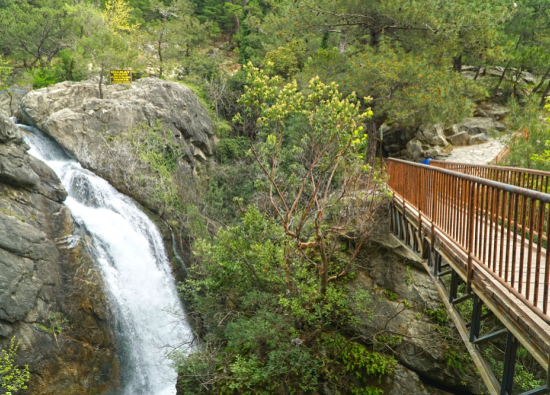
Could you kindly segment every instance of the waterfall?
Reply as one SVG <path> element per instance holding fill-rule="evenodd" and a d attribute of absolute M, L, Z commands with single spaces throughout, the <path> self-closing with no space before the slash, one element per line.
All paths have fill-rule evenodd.
<path fill-rule="evenodd" d="M 69 195 L 65 202 L 76 222 L 87 230 L 92 240 L 92 253 L 99 264 L 116 316 L 116 331 L 120 348 L 123 388 L 120 395 L 171 395 L 176 393 L 175 385 L 177 373 L 165 353 L 191 339 L 191 331 L 185 319 L 183 307 L 178 297 L 170 266 L 160 233 L 154 224 L 136 205 L 131 199 L 115 190 L 109 183 L 91 172 L 82 168 L 78 162 L 68 157 L 58 144 L 38 129 L 22 125 L 17 125 L 26 131 L 26 141 L 31 147 L 30 154 L 44 161 L 57 173 Z"/>

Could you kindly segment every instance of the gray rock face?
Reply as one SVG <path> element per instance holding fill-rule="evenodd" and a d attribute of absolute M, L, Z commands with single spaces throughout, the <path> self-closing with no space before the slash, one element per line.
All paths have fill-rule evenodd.
<path fill-rule="evenodd" d="M 20 105 L 21 101 L 25 94 L 26 88 L 13 87 L 17 89 L 7 92 L 0 93 L 0 113 L 7 117 L 8 116 L 20 116 Z"/>
<path fill-rule="evenodd" d="M 506 130 L 506 125 L 496 121 L 491 118 L 475 117 L 473 118 L 466 118 L 462 123 L 458 125 L 459 130 L 468 132 L 471 135 L 482 133 L 489 133 L 493 131 L 502 131 Z"/>
<path fill-rule="evenodd" d="M 419 128 L 417 135 L 418 140 L 426 144 L 434 146 L 439 146 L 444 147 L 448 145 L 442 126 L 438 124 L 434 125 L 424 125 Z"/>
<path fill-rule="evenodd" d="M 450 395 L 450 393 L 436 389 L 427 385 L 422 382 L 416 373 L 400 365 L 397 365 L 392 376 L 389 376 L 384 379 L 383 386 L 384 394 L 389 395 Z"/>
<path fill-rule="evenodd" d="M 464 131 L 447 137 L 448 140 L 452 145 L 457 146 L 462 146 L 469 145 L 470 141 L 470 135 L 466 132 Z"/>
<path fill-rule="evenodd" d="M 470 138 L 470 143 L 471 145 L 482 144 L 488 141 L 489 139 L 489 137 L 484 133 L 478 133 L 480 134 L 472 135 Z"/>
<path fill-rule="evenodd" d="M 21 342 L 16 363 L 29 365 L 32 373 L 28 393 L 39 395 L 55 393 L 95 393 L 101 388 L 116 387 L 118 382 L 118 363 L 115 356 L 114 338 L 108 323 L 110 311 L 104 295 L 101 280 L 82 237 L 69 246 L 63 241 L 80 231 L 73 222 L 69 211 L 61 202 L 68 196 L 55 173 L 43 163 L 29 155 L 20 131 L 10 119 L 0 115 L 0 350 L 7 347 L 13 335 Z M 61 328 L 54 334 L 52 317 L 59 317 Z"/>
<path fill-rule="evenodd" d="M 194 167 L 197 159 L 204 160 L 207 156 L 212 155 L 213 133 L 212 123 L 206 111 L 189 88 L 180 84 L 152 78 L 144 78 L 130 85 L 112 85 L 104 87 L 104 98 L 99 100 L 97 84 L 86 82 L 65 82 L 31 92 L 24 97 L 21 107 L 24 119 L 30 124 L 39 128 L 51 136 L 72 156 L 79 160 L 84 167 L 94 170 L 103 175 L 108 169 L 100 163 L 97 154 L 105 144 L 102 138 L 116 135 L 140 124 L 153 126 L 158 120 L 166 130 L 171 130 L 174 139 L 184 146 L 187 161 Z"/>
<path fill-rule="evenodd" d="M 498 121 L 501 120 L 508 115 L 510 111 L 507 107 L 494 103 L 484 103 L 476 109 L 476 116 L 486 117 L 490 117 Z"/>
<path fill-rule="evenodd" d="M 401 364 L 422 377 L 428 378 L 448 388 L 453 388 L 453 392 L 459 389 L 474 393 L 482 393 L 484 386 L 480 378 L 475 375 L 475 365 L 465 363 L 464 373 L 450 367 L 447 361 L 447 353 L 450 347 L 456 347 L 459 353 L 468 353 L 462 344 L 458 334 L 451 325 L 448 335 L 441 333 L 427 314 L 427 310 L 437 310 L 443 306 L 438 292 L 425 270 L 421 259 L 386 231 L 387 223 L 382 223 L 362 252 L 360 263 L 364 270 L 360 271 L 356 280 L 348 285 L 353 288 L 358 287 L 369 290 L 373 293 L 372 300 L 373 319 L 364 317 L 364 323 L 355 330 L 365 337 L 372 340 L 375 349 L 392 353 Z M 400 384 L 396 384 L 392 393 L 399 394 L 403 389 Z M 386 345 L 390 336 L 394 336 L 392 344 Z"/>
<path fill-rule="evenodd" d="M 426 158 L 438 156 L 449 144 L 444 133 L 444 130 L 441 125 L 424 125 L 416 129 L 402 129 L 395 124 L 391 126 L 381 125 L 384 130 L 383 147 L 389 157 L 400 157 L 411 160 L 420 161 Z"/>

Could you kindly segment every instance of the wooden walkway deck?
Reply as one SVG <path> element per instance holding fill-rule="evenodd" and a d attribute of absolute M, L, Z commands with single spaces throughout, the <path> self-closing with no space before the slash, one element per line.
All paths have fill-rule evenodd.
<path fill-rule="evenodd" d="M 426 257 L 430 257 L 430 270 L 443 296 L 448 299 L 447 306 L 464 340 L 471 343 L 467 346 L 487 385 L 490 393 L 501 394 L 509 393 L 511 382 L 498 383 L 473 341 L 475 337 L 454 308 L 455 295 L 444 289 L 441 276 L 453 273 L 461 278 L 468 286 L 469 296 L 478 297 L 502 322 L 513 340 L 519 341 L 548 372 L 550 353 L 550 306 L 549 293 L 550 257 L 546 250 L 550 228 L 550 195 L 540 191 L 549 187 L 550 172 L 545 180 L 539 173 L 535 181 L 526 176 L 503 175 L 491 170 L 485 173 L 494 177 L 511 180 L 513 184 L 506 184 L 490 179 L 471 175 L 476 169 L 470 167 L 467 174 L 391 159 L 388 165 L 389 186 L 393 193 L 392 206 L 392 228 L 399 238 Z M 437 271 L 437 257 L 447 263 L 451 270 Z M 533 394 L 550 393 L 550 387 L 546 386 Z M 519 186 L 534 186 L 532 190 Z M 508 375 L 514 375 L 513 365 Z"/>

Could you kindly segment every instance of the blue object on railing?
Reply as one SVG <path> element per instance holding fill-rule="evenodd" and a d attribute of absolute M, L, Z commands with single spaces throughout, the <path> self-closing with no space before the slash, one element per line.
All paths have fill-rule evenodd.
<path fill-rule="evenodd" d="M 424 160 L 423 159 L 422 164 L 430 165 L 430 163 L 432 159 L 433 158 L 428 158 Z"/>
<path fill-rule="evenodd" d="M 10 91 L 20 93 L 25 93 L 25 94 L 29 92 L 25 91 L 14 89 L 8 89 L 0 91 L 0 95 L 1 94 L 9 90 Z"/>

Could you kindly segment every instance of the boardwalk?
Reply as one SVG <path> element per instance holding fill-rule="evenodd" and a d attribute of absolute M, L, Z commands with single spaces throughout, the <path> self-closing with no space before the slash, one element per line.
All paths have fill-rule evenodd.
<path fill-rule="evenodd" d="M 545 193 L 549 189 L 550 173 L 533 172 L 515 169 L 441 162 L 435 161 L 429 166 L 391 159 L 388 165 L 389 187 L 393 191 L 392 214 L 392 228 L 398 236 L 429 260 L 436 285 L 441 286 L 441 277 L 452 274 L 451 289 L 443 291 L 445 298 L 449 300 L 448 307 L 455 316 L 457 325 L 491 393 L 510 394 L 514 372 L 515 348 L 518 340 L 547 371 L 550 352 L 550 302 L 549 298 L 550 256 L 546 253 L 550 224 L 550 194 Z M 506 357 L 503 382 L 497 382 L 475 345 L 481 341 L 475 308 L 469 327 L 455 314 L 453 305 L 472 297 L 488 306 L 507 328 L 509 351 Z M 468 293 L 462 297 L 456 297 L 456 282 L 460 277 L 467 285 Z M 549 388 L 545 386 L 530 394 L 550 393 Z M 449 268 L 443 271 L 441 261 Z"/>

